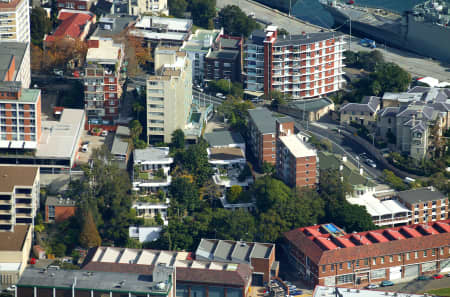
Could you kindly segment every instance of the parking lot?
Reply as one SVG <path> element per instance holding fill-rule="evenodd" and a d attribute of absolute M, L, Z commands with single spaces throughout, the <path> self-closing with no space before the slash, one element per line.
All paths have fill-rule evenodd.
<path fill-rule="evenodd" d="M 106 137 L 100 136 L 96 136 L 90 135 L 88 131 L 83 130 L 83 135 L 82 133 L 81 140 L 82 144 L 88 142 L 88 151 L 84 153 L 81 149 L 81 145 L 78 149 L 79 150 L 77 163 L 80 164 L 85 164 L 91 159 L 92 153 L 95 149 L 100 148 L 103 144 L 107 144 L 106 145 L 109 150 L 111 148 L 114 134 L 114 132 L 110 132 Z"/>

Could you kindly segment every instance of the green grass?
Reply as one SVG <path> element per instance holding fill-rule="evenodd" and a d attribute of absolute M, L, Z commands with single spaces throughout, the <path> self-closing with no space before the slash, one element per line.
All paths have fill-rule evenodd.
<path fill-rule="evenodd" d="M 431 290 L 426 293 L 431 294 L 438 296 L 446 296 L 450 297 L 450 288 L 445 288 L 441 289 Z"/>

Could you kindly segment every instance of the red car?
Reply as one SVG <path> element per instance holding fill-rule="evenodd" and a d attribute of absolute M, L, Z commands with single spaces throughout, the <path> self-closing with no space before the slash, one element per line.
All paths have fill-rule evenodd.
<path fill-rule="evenodd" d="M 74 77 L 79 78 L 80 76 L 80 75 L 79 71 L 74 71 L 73 74 Z"/>
<path fill-rule="evenodd" d="M 435 279 L 442 279 L 444 276 L 441 274 L 436 274 L 432 276 L 434 280 Z"/>

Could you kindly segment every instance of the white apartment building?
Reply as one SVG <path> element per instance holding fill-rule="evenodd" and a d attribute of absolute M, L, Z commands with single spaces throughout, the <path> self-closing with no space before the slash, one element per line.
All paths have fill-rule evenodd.
<path fill-rule="evenodd" d="M 168 2 L 167 0 L 129 0 L 129 5 L 128 3 L 129 10 L 129 14 L 131 15 L 135 15 L 137 16 L 146 13 L 150 13 L 156 15 L 169 15 Z"/>
<path fill-rule="evenodd" d="M 159 47 L 155 49 L 154 59 L 155 63 L 155 75 L 147 77 L 147 98 L 146 102 L 147 112 L 147 135 L 149 143 L 154 143 L 163 142 L 167 143 L 171 142 L 171 136 L 174 131 L 178 129 L 184 129 L 189 120 L 192 101 L 192 65 L 185 52 L 181 52 L 176 48 L 171 48 Z"/>
<path fill-rule="evenodd" d="M 22 42 L 30 42 L 30 27 L 29 2 L 26 0 L 2 0 L 0 3 L 0 42 L 7 42 L 11 41 Z"/>

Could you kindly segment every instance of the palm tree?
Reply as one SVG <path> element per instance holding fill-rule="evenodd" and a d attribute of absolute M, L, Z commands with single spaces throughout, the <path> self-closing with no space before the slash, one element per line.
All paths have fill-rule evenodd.
<path fill-rule="evenodd" d="M 145 107 L 140 104 L 139 102 L 135 102 L 134 104 L 133 102 L 132 109 L 135 113 L 136 111 L 136 117 L 138 121 L 140 120 L 139 117 L 140 112 L 144 111 Z"/>

